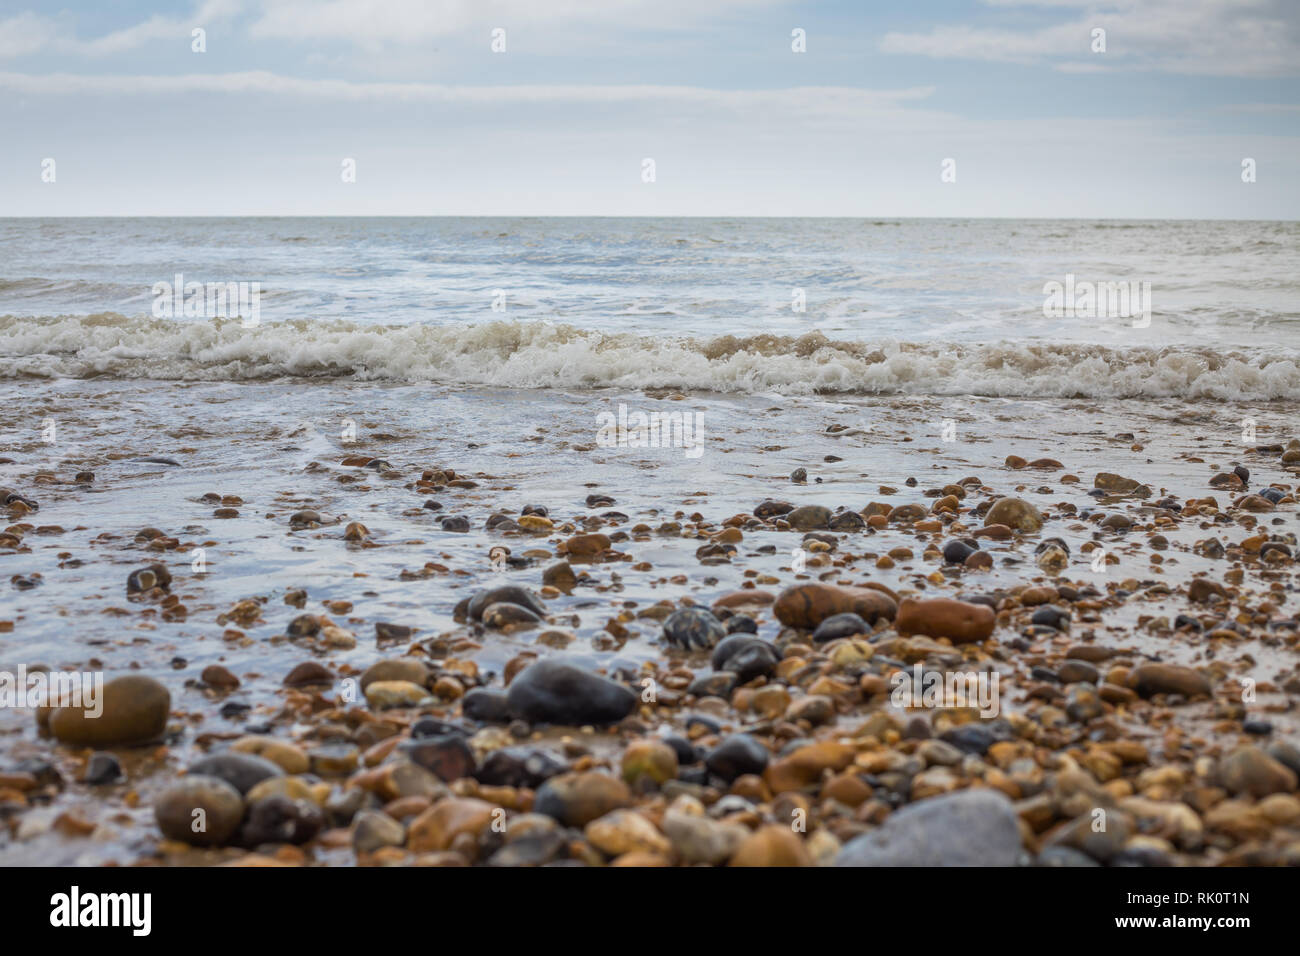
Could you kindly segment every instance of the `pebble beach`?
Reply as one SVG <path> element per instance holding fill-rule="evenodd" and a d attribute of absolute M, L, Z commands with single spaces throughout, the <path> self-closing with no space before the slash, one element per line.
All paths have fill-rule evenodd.
<path fill-rule="evenodd" d="M 1296 605 L 1300 405 L 1288 398 L 1254 402 L 1247 435 L 1237 413 L 1215 399 L 732 393 L 673 388 L 520 389 L 352 380 L 170 381 L 84 376 L 5 381 L 0 431 L 17 436 L 0 459 L 5 599 L 0 614 L 0 661 L 9 671 L 103 673 L 102 716 L 89 720 L 78 707 L 0 708 L 0 857 L 7 865 L 236 866 L 1203 866 L 1300 864 L 1300 606 Z M 599 415 L 698 414 L 703 451 L 600 440 Z M 50 419 L 63 429 L 53 444 L 31 426 Z"/>

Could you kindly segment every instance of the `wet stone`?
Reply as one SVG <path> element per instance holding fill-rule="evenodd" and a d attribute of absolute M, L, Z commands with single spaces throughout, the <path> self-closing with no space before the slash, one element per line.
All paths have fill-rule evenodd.
<path fill-rule="evenodd" d="M 766 747 L 754 737 L 747 734 L 736 734 L 724 740 L 706 757 L 705 764 L 710 772 L 730 782 L 743 775 L 750 774 L 761 775 L 766 768 L 770 759 L 770 753 Z"/>
<path fill-rule="evenodd" d="M 715 648 L 711 663 L 715 670 L 736 674 L 736 683 L 746 683 L 759 677 L 768 676 L 776 670 L 779 660 L 776 650 L 770 643 L 749 635 L 739 634 L 728 637 Z"/>
<path fill-rule="evenodd" d="M 550 778 L 567 770 L 567 764 L 557 756 L 545 750 L 519 746 L 495 750 L 487 756 L 473 775 L 479 782 L 486 785 L 536 789 Z"/>
<path fill-rule="evenodd" d="M 857 613 L 847 612 L 826 617 L 817 627 L 812 634 L 813 642 L 821 643 L 862 634 L 871 634 L 872 627 Z"/>
<path fill-rule="evenodd" d="M 507 695 L 510 712 L 532 723 L 580 725 L 604 725 L 620 720 L 632 712 L 638 700 L 637 695 L 627 687 L 609 679 L 555 659 L 545 659 L 530 665 L 510 683 Z"/>
<path fill-rule="evenodd" d="M 534 811 L 551 817 L 568 826 L 582 827 L 614 810 L 630 806 L 632 802 L 631 792 L 623 781 L 599 770 L 579 773 L 567 773 L 548 779 L 537 792 L 534 802 Z"/>
<path fill-rule="evenodd" d="M 92 754 L 88 761 L 82 782 L 91 785 L 103 785 L 115 783 L 123 778 L 123 771 L 117 758 L 114 754 L 103 752 L 97 752 Z"/>
<path fill-rule="evenodd" d="M 249 754 L 228 752 L 206 756 L 188 766 L 187 773 L 193 775 L 204 775 L 219 778 L 233 786 L 242 796 L 257 784 L 268 778 L 283 775 L 284 771 L 276 764 L 265 758 Z"/>
<path fill-rule="evenodd" d="M 157 588 L 165 591 L 169 590 L 172 582 L 172 577 L 169 571 L 164 565 L 156 563 L 130 573 L 127 580 L 127 594 L 137 594 Z"/>
<path fill-rule="evenodd" d="M 127 675 L 105 682 L 101 697 L 102 715 L 91 716 L 81 707 L 65 707 L 56 709 L 50 714 L 49 729 L 60 742 L 82 746 L 103 747 L 139 745 L 159 739 L 163 734 L 170 711 L 170 694 L 164 685 L 154 679 L 140 675 Z"/>
<path fill-rule="evenodd" d="M 255 847 L 265 844 L 303 844 L 314 838 L 325 826 L 325 818 L 320 808 L 309 800 L 292 798 L 283 794 L 275 794 L 252 803 L 248 809 L 247 818 L 240 831 L 239 838 L 241 844 L 248 847 Z"/>
<path fill-rule="evenodd" d="M 244 802 L 238 791 L 227 782 L 218 778 L 191 774 L 172 784 L 160 795 L 155 804 L 155 820 L 165 837 L 197 846 L 225 846 L 235 834 L 244 816 Z"/>
<path fill-rule="evenodd" d="M 784 518 L 794 530 L 804 531 L 824 529 L 828 527 L 832 514 L 828 508 L 818 505 L 804 505 L 785 514 Z"/>
<path fill-rule="evenodd" d="M 352 847 L 357 854 L 367 854 L 384 847 L 400 847 L 405 843 L 406 831 L 402 824 L 381 811 L 373 810 L 366 810 L 357 814 L 353 823 L 352 834 Z"/>
<path fill-rule="evenodd" d="M 403 742 L 399 748 L 412 762 L 427 769 L 446 782 L 451 782 L 473 774 L 476 769 L 476 760 L 464 737 L 457 733 L 433 737 L 424 737 Z"/>
<path fill-rule="evenodd" d="M 728 635 L 740 633 L 751 634 L 757 634 L 758 628 L 757 622 L 749 616 L 744 614 L 734 614 L 726 619 L 725 625 L 725 629 Z"/>
<path fill-rule="evenodd" d="M 664 638 L 673 646 L 687 650 L 697 650 L 711 648 L 726 636 L 726 630 L 712 613 L 702 608 L 688 607 L 675 611 L 663 623 Z"/>
<path fill-rule="evenodd" d="M 546 608 L 538 597 L 526 588 L 513 585 L 507 585 L 477 592 L 469 601 L 466 609 L 468 618 L 475 621 L 480 620 L 484 611 L 493 604 L 506 603 L 523 607 L 540 617 L 545 617 Z"/>
<path fill-rule="evenodd" d="M 464 695 L 461 703 L 463 715 L 468 719 L 492 723 L 507 723 L 511 718 L 507 695 L 501 692 L 479 688 L 475 688 Z"/>

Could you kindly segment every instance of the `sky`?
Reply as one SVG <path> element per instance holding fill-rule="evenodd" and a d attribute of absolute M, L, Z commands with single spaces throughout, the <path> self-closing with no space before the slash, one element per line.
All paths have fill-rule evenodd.
<path fill-rule="evenodd" d="M 172 3 L 127 0 L 54 3 L 0 0 L 0 216 L 187 215 L 629 215 L 1300 219 L 1300 0 L 897 0 L 206 0 Z"/>

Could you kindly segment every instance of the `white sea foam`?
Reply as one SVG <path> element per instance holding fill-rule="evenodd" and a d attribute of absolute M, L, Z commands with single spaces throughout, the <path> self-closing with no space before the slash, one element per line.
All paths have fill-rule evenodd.
<path fill-rule="evenodd" d="M 929 343 L 835 341 L 819 333 L 791 336 L 676 338 L 600 332 L 540 321 L 494 321 L 447 325 L 376 326 L 336 321 L 299 321 L 244 328 L 239 321 L 173 321 L 105 313 L 90 316 L 0 317 L 0 378 L 102 376 L 127 379 L 218 381 L 259 380 L 283 377 L 352 377 L 358 380 L 529 388 L 669 388 L 741 393 L 975 395 L 1038 398 L 1164 397 L 1259 401 L 1300 397 L 1300 350 L 1219 350 L 1204 348 L 1114 348 L 1097 345 L 1000 342 L 947 346 Z"/>

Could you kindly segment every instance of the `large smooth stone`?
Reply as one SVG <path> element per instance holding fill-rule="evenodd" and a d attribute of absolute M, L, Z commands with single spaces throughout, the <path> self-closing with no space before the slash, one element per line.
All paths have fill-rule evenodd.
<path fill-rule="evenodd" d="M 776 616 L 784 625 L 805 629 L 814 629 L 824 620 L 837 614 L 856 613 L 870 624 L 880 619 L 893 620 L 897 612 L 897 607 L 893 599 L 883 592 L 871 588 L 847 587 L 822 584 L 804 584 L 788 588 L 780 594 L 773 609 Z"/>
<path fill-rule="evenodd" d="M 984 521 L 984 526 L 1002 525 L 1028 533 L 1036 532 L 1042 528 L 1044 521 L 1042 516 L 1036 507 L 1023 499 L 1015 498 L 1003 498 L 995 501 L 986 514 Z"/>
<path fill-rule="evenodd" d="M 155 679 L 141 675 L 127 675 L 108 681 L 102 688 L 102 714 L 98 717 L 88 716 L 82 707 L 63 707 L 55 709 L 50 715 L 49 729 L 60 742 L 73 745 L 97 747 L 125 746 L 148 743 L 162 737 L 170 711 L 170 695 L 165 686 Z"/>
<path fill-rule="evenodd" d="M 1016 813 L 1010 800 L 998 792 L 983 789 L 965 791 L 924 800 L 896 811 L 877 829 L 857 837 L 844 846 L 836 860 L 835 866 L 910 867 L 939 866 L 1016 866 L 1023 850 Z"/>
<path fill-rule="evenodd" d="M 988 639 L 994 630 L 996 614 L 988 605 L 971 603 L 948 598 L 938 598 L 919 600 L 908 598 L 901 603 L 895 621 L 895 628 L 902 635 L 918 634 L 936 638 L 945 637 L 955 644 L 978 642 Z"/>
<path fill-rule="evenodd" d="M 532 611 L 540 617 L 546 617 L 546 608 L 539 598 L 526 588 L 513 585 L 506 585 L 476 593 L 470 600 L 467 607 L 467 614 L 470 619 L 476 621 L 480 620 L 484 611 L 493 604 L 502 602 L 518 605 Z"/>
<path fill-rule="evenodd" d="M 1152 663 L 1138 665 L 1129 675 L 1128 686 L 1146 699 L 1156 694 L 1179 694 L 1185 697 L 1210 696 L 1212 692 L 1211 684 L 1204 676 L 1192 668 L 1175 665 Z"/>
<path fill-rule="evenodd" d="M 507 702 L 511 713 L 532 723 L 544 723 L 577 725 L 613 723 L 627 716 L 636 706 L 637 696 L 631 689 L 610 679 L 554 659 L 545 659 L 530 665 L 511 682 L 507 694 Z"/>
<path fill-rule="evenodd" d="M 195 775 L 185 777 L 168 786 L 155 803 L 155 819 L 165 837 L 197 846 L 221 846 L 227 844 L 241 823 L 245 807 L 243 799 L 237 790 L 224 780 L 214 777 Z"/>

